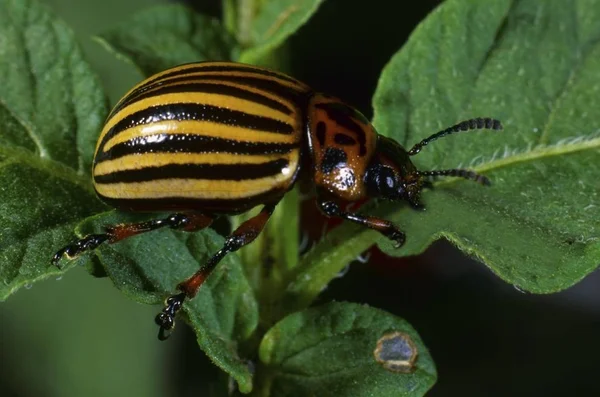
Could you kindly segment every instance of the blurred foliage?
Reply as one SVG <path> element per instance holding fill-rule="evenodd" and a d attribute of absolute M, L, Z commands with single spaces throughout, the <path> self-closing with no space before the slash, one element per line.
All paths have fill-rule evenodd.
<path fill-rule="evenodd" d="M 165 362 L 170 361 L 180 336 L 174 336 L 174 345 L 158 344 L 154 334 L 147 332 L 157 308 L 135 303 L 122 294 L 115 294 L 113 284 L 107 279 L 101 280 L 92 278 L 81 268 L 22 291 L 3 304 L 0 310 L 1 334 L 2 341 L 0 353 L 3 363 L 0 373 L 0 386 L 3 396 L 101 396 L 114 395 L 165 396 L 169 388 Z"/>

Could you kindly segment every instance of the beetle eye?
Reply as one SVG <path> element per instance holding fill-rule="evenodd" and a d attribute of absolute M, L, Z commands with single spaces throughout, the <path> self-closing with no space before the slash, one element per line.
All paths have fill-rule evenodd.
<path fill-rule="evenodd" d="M 394 170 L 389 167 L 383 166 L 378 170 L 377 185 L 377 189 L 380 195 L 388 198 L 393 199 L 397 194 L 398 181 Z"/>
<path fill-rule="evenodd" d="M 394 180 L 393 176 L 386 176 L 385 179 L 385 184 L 388 190 L 389 189 L 393 189 L 395 185 L 395 178 Z"/>

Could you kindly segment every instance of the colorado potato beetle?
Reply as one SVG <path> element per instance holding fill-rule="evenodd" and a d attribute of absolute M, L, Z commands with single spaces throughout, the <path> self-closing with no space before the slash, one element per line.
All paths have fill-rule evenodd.
<path fill-rule="evenodd" d="M 192 232 L 208 227 L 217 216 L 243 213 L 258 205 L 263 205 L 260 213 L 243 223 L 227 237 L 223 247 L 200 269 L 176 287 L 180 292 L 168 298 L 164 308 L 156 318 L 160 339 L 166 338 L 185 299 L 193 298 L 202 284 L 223 257 L 253 241 L 262 230 L 278 203 L 302 175 L 308 178 L 315 189 L 319 208 L 326 216 L 342 218 L 376 230 L 401 246 L 406 238 L 403 232 L 390 221 L 343 210 L 339 201 L 352 202 L 375 197 L 397 201 L 405 200 L 414 208 L 421 207 L 419 195 L 431 176 L 457 176 L 488 185 L 487 178 L 472 171 L 460 169 L 418 171 L 409 158 L 432 141 L 453 133 L 478 129 L 501 130 L 501 122 L 490 118 L 478 118 L 465 121 L 432 135 L 408 150 L 393 140 L 377 133 L 369 121 L 357 110 L 334 97 L 314 91 L 303 83 L 282 73 L 244 64 L 224 62 L 202 62 L 178 66 L 152 76 L 131 89 L 111 111 L 99 136 L 93 163 L 93 183 L 99 198 L 115 208 L 127 211 L 175 211 L 164 219 L 106 227 L 105 233 L 89 235 L 57 252 L 51 261 L 56 265 L 64 254 L 70 259 L 105 242 L 115 243 L 128 237 L 165 227 Z"/>

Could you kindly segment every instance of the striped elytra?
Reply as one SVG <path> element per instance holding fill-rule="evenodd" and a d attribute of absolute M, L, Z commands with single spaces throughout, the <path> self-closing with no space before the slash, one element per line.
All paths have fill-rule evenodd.
<path fill-rule="evenodd" d="M 226 62 L 204 62 L 178 66 L 152 76 L 131 89 L 117 104 L 108 117 L 99 137 L 93 163 L 93 183 L 99 197 L 116 208 L 133 211 L 176 211 L 165 218 L 136 223 L 109 225 L 102 234 L 92 234 L 64 247 L 51 260 L 56 266 L 64 255 L 71 258 L 105 243 L 114 243 L 133 236 L 165 227 L 191 232 L 208 227 L 218 215 L 242 213 L 258 205 L 263 206 L 259 213 L 241 224 L 227 237 L 223 246 L 197 271 L 176 286 L 180 292 L 169 297 L 163 310 L 154 320 L 160 326 L 159 339 L 166 339 L 175 324 L 175 317 L 186 299 L 191 299 L 224 256 L 252 242 L 263 229 L 283 195 L 293 187 L 300 174 L 313 185 L 318 207 L 326 216 L 337 217 L 376 230 L 399 246 L 405 242 L 404 233 L 394 224 L 384 219 L 344 210 L 340 202 L 353 202 L 372 197 L 408 203 L 415 208 L 421 208 L 420 194 L 431 176 L 456 176 L 489 185 L 487 178 L 472 171 L 459 169 L 419 171 L 409 159 L 434 140 L 453 133 L 486 128 L 496 130 L 503 128 L 498 120 L 487 118 L 471 119 L 436 133 L 418 143 L 408 151 L 394 140 L 377 134 L 373 126 L 360 112 L 336 98 L 312 91 L 308 86 L 282 73 L 248 65 Z"/>
<path fill-rule="evenodd" d="M 111 112 L 99 137 L 95 155 L 93 173 L 94 185 L 99 197 L 116 207 L 131 210 L 199 209 L 216 212 L 237 212 L 244 211 L 272 197 L 279 197 L 288 190 L 296 180 L 300 166 L 307 101 L 311 90 L 304 84 L 283 74 L 247 65 L 219 62 L 206 62 L 182 65 L 153 76 L 134 87 L 119 102 Z"/>

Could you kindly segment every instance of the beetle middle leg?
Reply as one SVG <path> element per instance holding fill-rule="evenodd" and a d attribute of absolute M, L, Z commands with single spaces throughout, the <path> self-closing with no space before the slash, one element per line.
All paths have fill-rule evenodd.
<path fill-rule="evenodd" d="M 52 259 L 52 264 L 57 266 L 60 259 L 65 255 L 69 258 L 73 258 L 86 251 L 92 250 L 96 248 L 104 242 L 115 243 L 129 237 L 144 233 L 164 227 L 192 232 L 208 227 L 213 222 L 214 218 L 210 216 L 193 212 L 188 213 L 178 213 L 172 214 L 163 219 L 153 220 L 144 222 L 114 225 L 105 228 L 106 232 L 101 234 L 91 234 L 63 248 L 56 253 Z"/>
<path fill-rule="evenodd" d="M 208 263 L 186 280 L 178 284 L 177 288 L 182 293 L 171 296 L 166 300 L 165 307 L 156 317 L 155 321 L 160 327 L 158 338 L 163 341 L 169 337 L 169 331 L 175 326 L 175 317 L 177 313 L 181 308 L 185 299 L 191 299 L 196 295 L 200 287 L 217 265 L 227 254 L 235 251 L 252 242 L 260 234 L 273 212 L 278 202 L 278 201 L 271 204 L 266 204 L 262 209 L 260 213 L 244 222 L 226 238 L 224 246 L 211 257 Z"/>
<path fill-rule="evenodd" d="M 368 227 L 377 231 L 389 239 L 395 242 L 396 249 L 404 244 L 405 240 L 405 234 L 395 225 L 391 222 L 384 219 L 356 213 L 344 211 L 336 202 L 323 198 L 318 198 L 318 207 L 327 217 L 337 217 Z"/>

